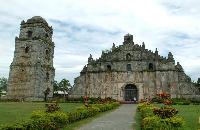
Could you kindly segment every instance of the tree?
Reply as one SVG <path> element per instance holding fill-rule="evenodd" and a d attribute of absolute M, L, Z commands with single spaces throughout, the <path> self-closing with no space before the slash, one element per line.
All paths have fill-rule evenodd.
<path fill-rule="evenodd" d="M 47 100 L 47 96 L 48 96 L 50 92 L 50 88 L 48 86 L 47 89 L 43 92 L 45 97 L 44 96 L 45 103 Z"/>
<path fill-rule="evenodd" d="M 1 78 L 0 79 L 0 91 L 6 91 L 7 89 L 7 80 L 8 82 L 7 78 L 3 77 Z"/>
<path fill-rule="evenodd" d="M 53 92 L 60 90 L 59 89 L 59 83 L 55 80 L 54 79 L 53 88 Z"/>
<path fill-rule="evenodd" d="M 71 85 L 69 81 L 70 80 L 62 79 L 58 85 L 59 85 L 59 90 L 63 91 L 64 95 L 64 97 L 66 97 L 66 93 L 70 92 L 69 91 L 69 87 L 70 89 Z"/>

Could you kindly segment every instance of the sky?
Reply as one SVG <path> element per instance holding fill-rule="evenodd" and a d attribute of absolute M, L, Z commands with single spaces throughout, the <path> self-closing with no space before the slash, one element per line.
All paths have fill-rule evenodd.
<path fill-rule="evenodd" d="M 54 66 L 56 70 L 55 79 L 59 81 L 64 78 L 68 79 L 73 85 L 74 78 L 78 76 L 84 65 L 86 65 L 89 55 L 92 54 L 94 58 L 99 58 L 101 54 L 102 50 L 111 49 L 113 42 L 117 45 L 122 44 L 124 35 L 128 33 L 133 34 L 134 40 L 135 43 L 140 45 L 145 41 L 146 48 L 155 51 L 155 48 L 158 48 L 159 54 L 166 57 L 169 51 L 173 54 L 176 61 L 182 65 L 187 75 L 189 75 L 195 82 L 200 75 L 200 0 L 1 0 L 0 5 L 0 72 L 0 76 L 8 77 L 9 73 L 9 66 L 13 59 L 15 43 L 15 37 L 19 35 L 20 24 L 22 20 L 26 20 L 34 16 L 41 16 L 54 28 L 53 40 L 55 44 L 54 62 Z"/>

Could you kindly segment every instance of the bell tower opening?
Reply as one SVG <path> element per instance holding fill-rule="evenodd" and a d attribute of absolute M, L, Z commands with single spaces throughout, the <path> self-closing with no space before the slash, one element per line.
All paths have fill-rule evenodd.
<path fill-rule="evenodd" d="M 28 38 L 31 38 L 33 33 L 32 31 L 28 31 L 27 34 Z"/>
<path fill-rule="evenodd" d="M 29 51 L 29 47 L 27 47 L 29 46 L 25 47 L 25 53 L 28 53 Z"/>

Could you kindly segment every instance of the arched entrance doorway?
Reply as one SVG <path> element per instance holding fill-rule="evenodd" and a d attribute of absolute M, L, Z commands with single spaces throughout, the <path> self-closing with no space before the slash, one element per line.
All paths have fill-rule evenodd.
<path fill-rule="evenodd" d="M 124 91 L 124 97 L 125 101 L 135 101 L 136 100 L 137 102 L 138 98 L 138 92 L 137 87 L 133 84 L 129 84 L 125 86 Z"/>

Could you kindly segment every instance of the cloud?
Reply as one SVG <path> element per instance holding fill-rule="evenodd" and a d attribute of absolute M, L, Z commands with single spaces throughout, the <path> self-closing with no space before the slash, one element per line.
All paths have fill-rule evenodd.
<path fill-rule="evenodd" d="M 199 16 L 200 12 L 200 2 L 196 0 L 187 1 L 185 0 L 165 0 L 161 1 L 153 0 L 125 0 L 121 1 L 111 0 L 83 0 L 74 1 L 66 0 L 36 0 L 32 1 L 20 0 L 8 0 L 4 1 L 1 1 L 0 18 L 0 76 L 8 76 L 9 70 L 9 66 L 12 61 L 14 48 L 14 42 L 15 36 L 18 36 L 20 28 L 20 23 L 22 20 L 26 20 L 34 16 L 41 16 L 46 19 L 50 26 L 53 26 L 54 30 L 53 40 L 55 43 L 55 52 L 54 65 L 56 69 L 56 79 L 67 78 L 73 84 L 73 78 L 79 75 L 82 68 L 87 62 L 88 54 L 92 54 L 94 58 L 98 58 L 103 50 L 111 48 L 113 41 L 117 45 L 122 44 L 123 37 L 126 33 L 130 33 L 134 35 L 134 42 L 140 44 L 144 41 L 146 44 L 146 48 L 153 50 L 154 51 L 157 47 L 161 55 L 167 56 L 167 55 L 170 50 L 174 55 L 175 59 L 181 63 L 187 74 L 188 74 L 195 80 L 200 77 L 199 70 L 200 53 L 198 50 L 199 46 L 200 24 L 199 26 L 200 18 Z"/>

